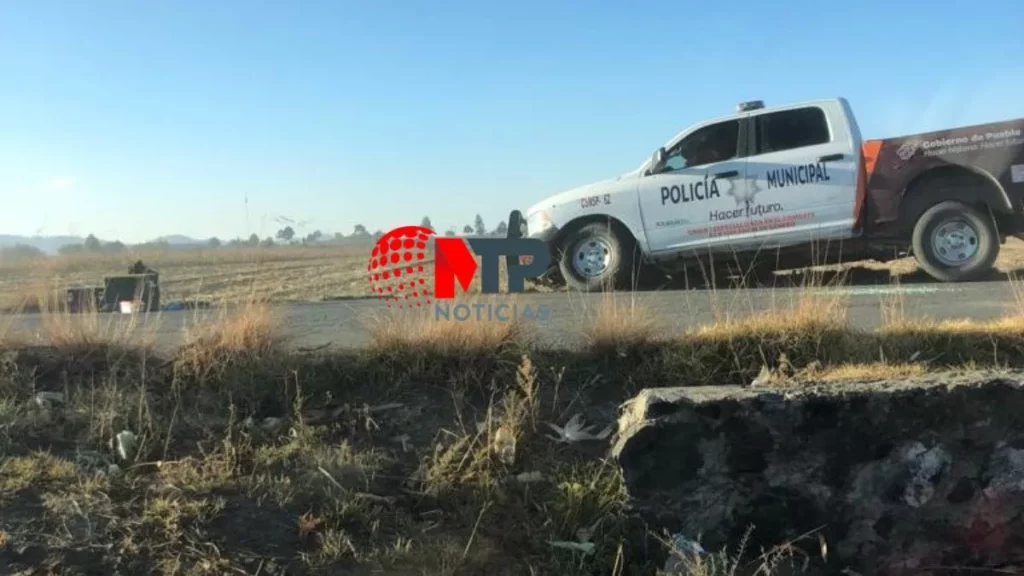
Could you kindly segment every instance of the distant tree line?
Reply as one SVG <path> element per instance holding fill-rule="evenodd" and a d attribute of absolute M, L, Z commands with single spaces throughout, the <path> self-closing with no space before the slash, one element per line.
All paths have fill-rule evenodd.
<path fill-rule="evenodd" d="M 472 225 L 468 224 L 462 227 L 461 231 L 463 235 L 482 236 L 502 236 L 506 235 L 508 230 L 507 223 L 503 221 L 499 222 L 495 228 L 489 231 L 481 215 L 477 214 Z M 451 237 L 457 235 L 456 227 L 449 227 L 443 235 Z M 424 221 L 429 221 L 425 217 Z"/>
<path fill-rule="evenodd" d="M 83 253 L 98 254 L 116 254 L 125 250 L 126 245 L 120 241 L 102 242 L 93 234 L 89 234 L 82 243 L 74 244 L 69 244 L 62 246 L 58 249 L 58 253 L 65 255 L 79 254 Z"/>
<path fill-rule="evenodd" d="M 356 224 L 349 236 L 339 232 L 329 235 L 319 230 L 314 230 L 300 239 L 292 226 L 286 226 L 278 230 L 273 237 L 269 236 L 261 239 L 255 232 L 247 238 L 237 238 L 226 241 L 216 237 L 211 237 L 203 244 L 178 245 L 174 246 L 165 240 L 158 240 L 132 246 L 133 249 L 179 250 L 203 248 L 213 249 L 250 247 L 271 247 L 279 245 L 345 244 L 371 242 L 384 235 L 384 231 L 378 230 L 372 233 L 364 224 Z M 107 242 L 101 241 L 93 234 L 89 234 L 81 243 L 67 244 L 60 247 L 57 252 L 62 255 L 87 254 L 116 254 L 126 250 L 127 246 L 119 240 Z M 462 234 L 480 236 L 499 235 L 504 236 L 507 232 L 507 225 L 503 220 L 492 230 L 488 230 L 481 215 L 477 214 L 472 225 L 467 224 L 461 228 Z M 9 258 L 31 258 L 44 257 L 45 253 L 33 246 L 22 244 L 0 248 L 0 255 Z M 422 226 L 436 231 L 429 217 L 424 216 L 421 222 Z M 448 227 L 444 233 L 445 236 L 457 236 L 456 227 Z"/>
<path fill-rule="evenodd" d="M 45 253 L 37 247 L 24 244 L 15 244 L 12 246 L 0 247 L 0 259 L 9 260 L 25 260 L 45 257 Z"/>

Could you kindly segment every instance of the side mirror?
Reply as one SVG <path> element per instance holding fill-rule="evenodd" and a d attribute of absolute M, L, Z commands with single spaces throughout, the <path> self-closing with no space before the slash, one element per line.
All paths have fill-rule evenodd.
<path fill-rule="evenodd" d="M 646 171 L 647 175 L 655 174 L 664 162 L 666 155 L 665 147 L 659 147 L 653 154 L 649 165 Z"/>

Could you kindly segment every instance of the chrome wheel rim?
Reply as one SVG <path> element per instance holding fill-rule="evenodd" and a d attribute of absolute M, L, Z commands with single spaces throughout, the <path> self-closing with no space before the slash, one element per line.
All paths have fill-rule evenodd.
<path fill-rule="evenodd" d="M 582 277 L 593 278 L 602 275 L 608 268 L 611 259 L 612 247 L 606 240 L 594 238 L 586 240 L 578 245 L 574 253 L 572 261 L 573 270 Z"/>
<path fill-rule="evenodd" d="M 931 235 L 931 247 L 936 259 L 946 266 L 956 267 L 961 266 L 976 256 L 979 249 L 978 232 L 970 223 L 963 219 L 952 219 L 944 222 L 935 228 Z"/>

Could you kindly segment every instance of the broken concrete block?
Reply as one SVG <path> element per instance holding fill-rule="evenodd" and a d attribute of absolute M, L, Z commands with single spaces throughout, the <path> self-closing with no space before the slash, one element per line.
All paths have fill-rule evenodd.
<path fill-rule="evenodd" d="M 820 555 L 818 535 L 827 543 L 830 561 L 865 574 L 897 573 L 908 566 L 1006 566 L 1024 561 L 1024 432 L 1019 415 L 1024 413 L 1024 391 L 1021 373 L 989 373 L 903 381 L 821 384 L 789 388 L 710 387 L 648 389 L 623 407 L 612 453 L 621 466 L 631 500 L 653 526 L 676 534 L 701 535 L 700 543 L 706 551 L 733 550 L 751 525 L 754 529 L 747 550 L 767 549 L 809 533 L 806 549 L 811 556 Z"/>

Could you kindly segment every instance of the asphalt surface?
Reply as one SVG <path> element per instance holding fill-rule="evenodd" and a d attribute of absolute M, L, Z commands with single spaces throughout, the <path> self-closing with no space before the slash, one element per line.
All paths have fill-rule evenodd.
<path fill-rule="evenodd" d="M 735 318 L 774 308 L 783 308 L 809 296 L 826 299 L 839 294 L 848 297 L 849 317 L 852 326 L 865 329 L 877 328 L 883 320 L 883 309 L 899 302 L 906 317 L 993 319 L 1001 315 L 1016 302 L 1011 285 L 1003 280 L 960 284 L 935 284 L 919 283 L 900 286 L 881 286 L 873 285 L 815 289 L 777 288 L 722 290 L 671 290 L 614 294 L 623 302 L 634 301 L 652 311 L 660 329 L 673 332 L 728 316 Z M 416 314 L 435 315 L 435 311 L 390 311 L 380 302 L 370 299 L 317 303 L 282 305 L 276 308 L 284 333 L 296 348 L 361 347 L 369 342 L 372 325 L 390 314 L 402 322 L 411 322 Z M 607 296 L 598 294 L 536 293 L 515 296 L 519 315 L 525 314 L 528 306 L 542 344 L 554 346 L 571 346 L 581 340 L 581 332 Z M 107 330 L 120 330 L 151 338 L 159 349 L 170 349 L 179 344 L 186 328 L 239 312 L 232 309 L 164 311 L 146 316 L 140 315 L 102 314 L 99 319 Z M 0 330 L 19 337 L 46 339 L 41 315 L 24 314 L 0 316 Z M 494 297 L 489 300 L 495 304 L 512 302 L 506 297 Z M 463 308 L 459 314 L 475 313 L 473 309 Z M 510 314 L 508 309 L 494 313 Z"/>

